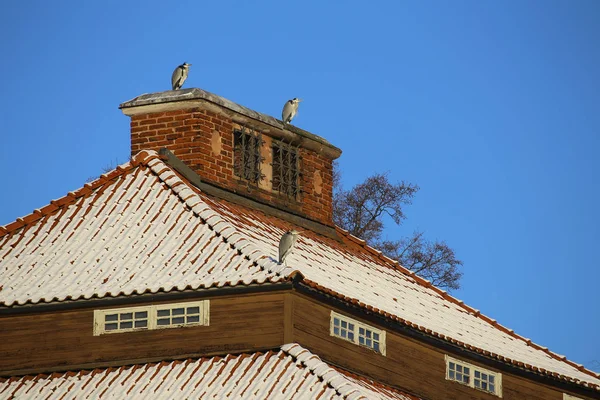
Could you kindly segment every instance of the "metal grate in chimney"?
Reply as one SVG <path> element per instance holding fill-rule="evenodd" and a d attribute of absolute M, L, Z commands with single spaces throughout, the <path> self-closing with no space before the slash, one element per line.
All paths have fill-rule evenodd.
<path fill-rule="evenodd" d="M 273 141 L 272 148 L 273 153 L 272 166 L 273 170 L 272 181 L 272 189 L 286 196 L 291 199 L 297 199 L 300 192 L 299 182 L 299 163 L 298 148 L 280 141 Z"/>
<path fill-rule="evenodd" d="M 262 135 L 252 130 L 243 127 L 234 131 L 234 174 L 239 177 L 249 182 L 257 185 L 265 177 L 261 172 L 261 163 L 263 159 L 261 155 L 261 148 L 263 144 Z"/>

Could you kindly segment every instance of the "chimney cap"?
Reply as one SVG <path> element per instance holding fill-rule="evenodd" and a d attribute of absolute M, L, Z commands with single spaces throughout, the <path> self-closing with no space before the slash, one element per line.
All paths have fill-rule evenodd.
<path fill-rule="evenodd" d="M 174 90 L 145 94 L 138 96 L 131 100 L 122 103 L 119 107 L 125 115 L 131 116 L 142 113 L 147 113 L 151 109 L 156 111 L 156 106 L 165 105 L 172 103 L 190 102 L 190 108 L 197 106 L 198 101 L 203 101 L 214 104 L 222 108 L 224 108 L 251 119 L 259 121 L 276 129 L 282 131 L 289 131 L 299 135 L 302 139 L 318 143 L 321 148 L 334 159 L 339 157 L 342 151 L 325 139 L 319 136 L 289 124 L 284 125 L 283 122 L 273 117 L 250 109 L 222 97 L 198 88 L 187 88 L 189 89 Z M 172 105 L 166 109 L 170 110 L 181 109 L 181 106 L 176 106 Z"/>

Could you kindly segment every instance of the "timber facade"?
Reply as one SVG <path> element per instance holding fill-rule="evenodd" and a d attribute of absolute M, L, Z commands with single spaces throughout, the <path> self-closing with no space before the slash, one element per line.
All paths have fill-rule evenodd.
<path fill-rule="evenodd" d="M 332 163 L 342 152 L 322 138 L 198 89 L 144 95 L 120 106 L 131 118 L 132 160 L 33 213 L 0 229 L 0 399 L 48 397 L 220 398 L 491 399 L 600 399 L 600 376 L 524 338 L 400 266 L 332 223 Z M 292 228 L 303 232 L 285 264 L 277 263 L 277 248 L 280 236 Z"/>

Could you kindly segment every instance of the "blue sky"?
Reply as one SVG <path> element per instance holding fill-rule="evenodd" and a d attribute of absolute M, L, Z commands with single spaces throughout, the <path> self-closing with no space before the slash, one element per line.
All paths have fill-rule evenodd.
<path fill-rule="evenodd" d="M 600 235 L 600 73 L 600 1 L 488 1 L 274 2 L 120 2 L 114 0 L 103 2 L 0 2 L 0 108 L 1 226 L 79 187 L 105 167 L 126 161 L 129 154 L 129 122 L 117 105 L 141 94 L 169 90 L 172 69 L 184 61 L 194 64 L 185 87 L 199 87 L 256 110 L 279 117 L 284 101 L 295 96 L 304 99 L 294 123 L 331 141 L 344 151 L 340 161 L 345 186 L 352 186 L 375 172 L 389 171 L 393 181 L 405 180 L 421 186 L 403 226 L 388 229 L 389 238 L 424 229 L 427 238 L 446 240 L 464 262 L 462 286 L 454 295 L 530 339 L 593 369 L 600 370 L 600 289 L 600 263 L 596 256 Z"/>

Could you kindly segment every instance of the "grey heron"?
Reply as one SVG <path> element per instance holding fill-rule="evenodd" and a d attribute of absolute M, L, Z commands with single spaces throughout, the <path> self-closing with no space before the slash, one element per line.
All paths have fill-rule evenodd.
<path fill-rule="evenodd" d="M 188 76 L 189 68 L 192 65 L 185 62 L 178 66 L 174 71 L 172 75 L 172 90 L 179 90 L 182 86 Z"/>
<path fill-rule="evenodd" d="M 284 106 L 282 112 L 282 120 L 285 124 L 289 124 L 296 114 L 299 106 L 299 104 L 302 100 L 303 99 L 294 98 L 292 99 L 287 101 Z"/>
<path fill-rule="evenodd" d="M 284 263 L 286 258 L 290 253 L 295 243 L 300 232 L 292 230 L 285 233 L 280 240 L 279 247 L 279 263 Z"/>

